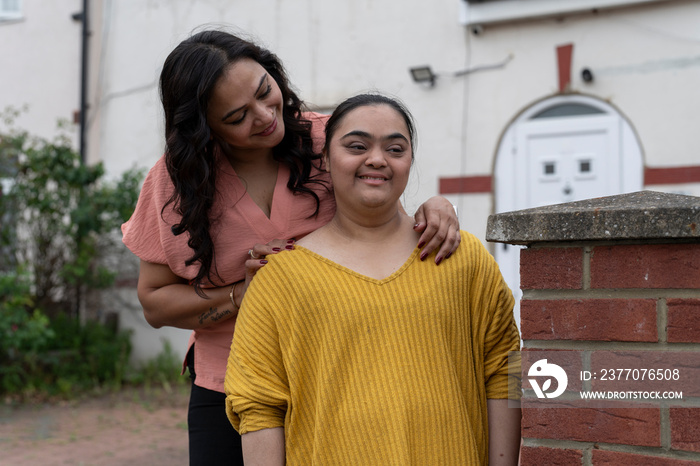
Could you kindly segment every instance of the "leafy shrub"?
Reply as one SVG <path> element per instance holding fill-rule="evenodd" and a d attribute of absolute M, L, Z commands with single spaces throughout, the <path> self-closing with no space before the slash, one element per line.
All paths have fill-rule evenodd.
<path fill-rule="evenodd" d="M 51 378 L 44 389 L 51 394 L 69 395 L 73 392 L 83 392 L 102 387 L 119 388 L 123 383 L 131 352 L 130 333 L 113 329 L 96 321 L 89 321 L 82 325 L 76 320 L 62 314 L 52 318 L 50 326 L 56 337 L 49 344 L 43 360 L 46 373 L 51 374 Z"/>
<path fill-rule="evenodd" d="M 41 354 L 49 345 L 51 341 L 55 336 L 54 332 L 50 327 L 49 319 L 38 309 L 32 309 L 32 298 L 29 291 L 30 282 L 26 273 L 9 273 L 0 275 L 0 392 L 14 392 L 24 389 L 34 373 L 38 370 Z"/>
<path fill-rule="evenodd" d="M 26 267 L 32 278 L 36 304 L 50 316 L 65 313 L 77 318 L 83 295 L 90 290 L 107 288 L 113 284 L 115 271 L 104 264 L 104 260 L 114 248 L 118 228 L 132 213 L 136 203 L 143 174 L 141 170 L 127 170 L 114 184 L 103 180 L 105 173 L 102 164 L 87 165 L 83 163 L 65 135 L 60 135 L 52 141 L 30 135 L 24 131 L 10 129 L 0 135 L 0 177 L 7 180 L 0 195 L 0 216 L 3 220 L 0 246 L 4 252 L 0 264 L 0 270 L 10 270 L 18 265 Z"/>
<path fill-rule="evenodd" d="M 38 309 L 33 307 L 26 274 L 2 274 L 0 280 L 0 393 L 22 396 L 41 394 L 69 396 L 105 386 L 119 388 L 123 382 L 131 351 L 130 334 L 90 320 L 83 325 L 76 320 L 62 314 L 50 319 Z"/>
<path fill-rule="evenodd" d="M 106 182 L 102 164 L 86 165 L 71 145 L 69 138 L 62 134 L 50 141 L 14 128 L 11 124 L 19 111 L 7 108 L 0 116 L 7 128 L 0 132 L 0 393 L 19 397 L 38 394 L 67 396 L 101 387 L 119 387 L 125 382 L 131 348 L 130 334 L 88 318 L 84 311 L 85 296 L 92 291 L 107 288 L 113 284 L 116 273 L 113 251 L 119 239 L 118 228 L 133 213 L 143 175 L 140 170 L 129 170 L 114 182 Z"/>

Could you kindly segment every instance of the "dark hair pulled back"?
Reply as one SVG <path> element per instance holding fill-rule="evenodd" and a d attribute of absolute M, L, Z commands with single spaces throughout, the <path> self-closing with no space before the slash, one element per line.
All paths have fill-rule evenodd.
<path fill-rule="evenodd" d="M 405 105 L 398 99 L 378 93 L 365 93 L 356 95 L 345 100 L 337 106 L 327 121 L 325 132 L 325 143 L 324 150 L 328 150 L 332 139 L 338 127 L 347 115 L 351 111 L 361 107 L 370 106 L 386 105 L 394 109 L 404 120 L 408 130 L 413 159 L 415 157 L 416 137 L 415 123 L 412 115 Z"/>
<path fill-rule="evenodd" d="M 188 266 L 198 262 L 200 267 L 193 281 L 196 290 L 202 296 L 202 285 L 206 282 L 213 283 L 212 274 L 216 275 L 214 243 L 210 233 L 211 220 L 210 213 L 216 194 L 216 172 L 215 141 L 207 122 L 207 108 L 215 85 L 230 65 L 244 58 L 252 59 L 259 63 L 277 83 L 281 91 L 284 105 L 283 112 L 285 135 L 281 143 L 273 149 L 273 158 L 289 167 L 290 177 L 287 185 L 295 194 L 302 193 L 313 196 L 316 202 L 316 215 L 320 202 L 318 195 L 307 186 L 311 183 L 324 183 L 311 176 L 313 163 L 321 157 L 312 150 L 311 122 L 302 118 L 303 103 L 291 88 L 281 61 L 271 52 L 251 42 L 224 31 L 208 30 L 197 33 L 180 43 L 166 58 L 160 77 L 160 92 L 165 116 L 166 166 L 175 190 L 165 206 L 172 204 L 175 211 L 182 220 L 171 228 L 174 235 L 189 233 L 188 246 L 193 250 L 192 256 L 184 262 Z"/>

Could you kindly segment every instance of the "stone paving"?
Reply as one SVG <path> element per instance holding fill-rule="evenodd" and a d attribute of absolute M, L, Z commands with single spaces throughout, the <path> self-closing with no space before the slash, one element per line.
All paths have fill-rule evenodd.
<path fill-rule="evenodd" d="M 36 405 L 23 405 L 19 407 L 0 405 L 0 466 L 45 466 L 60 465 L 111 466 L 128 465 L 133 466 L 188 465 L 187 431 L 186 422 L 189 386 L 182 386 L 168 391 L 161 389 L 133 389 L 83 400 Z"/>

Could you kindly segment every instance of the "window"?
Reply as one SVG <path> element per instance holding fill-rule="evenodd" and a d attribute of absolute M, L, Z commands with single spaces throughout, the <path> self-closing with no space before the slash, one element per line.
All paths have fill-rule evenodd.
<path fill-rule="evenodd" d="M 600 114 L 605 114 L 605 112 L 595 107 L 589 105 L 578 103 L 565 103 L 546 108 L 531 117 L 531 119 L 560 118 L 570 116 L 580 116 Z"/>
<path fill-rule="evenodd" d="M 566 174 L 561 172 L 566 166 L 566 160 L 563 160 L 561 156 L 549 154 L 538 158 L 537 167 L 538 172 L 536 175 L 541 183 L 556 183 L 561 181 L 561 175 Z"/>
<path fill-rule="evenodd" d="M 598 164 L 596 160 L 596 156 L 593 154 L 580 153 L 575 158 L 575 165 L 576 172 L 574 175 L 574 180 L 593 180 L 597 179 L 597 172 L 599 169 Z"/>
<path fill-rule="evenodd" d="M 22 19 L 22 0 L 0 0 L 0 21 Z"/>

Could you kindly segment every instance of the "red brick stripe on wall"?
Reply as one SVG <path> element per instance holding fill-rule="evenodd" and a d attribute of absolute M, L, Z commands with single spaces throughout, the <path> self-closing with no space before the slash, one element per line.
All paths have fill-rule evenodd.
<path fill-rule="evenodd" d="M 566 44 L 556 48 L 558 67 L 559 91 L 564 92 L 569 87 L 571 80 L 571 65 L 573 48 L 573 44 Z"/>
<path fill-rule="evenodd" d="M 700 166 L 685 166 L 683 167 L 653 168 L 645 167 L 644 174 L 644 185 L 674 184 L 693 183 L 700 182 Z M 482 193 L 491 193 L 493 188 L 493 177 L 490 175 L 478 175 L 476 176 L 448 177 L 443 177 L 439 179 L 439 194 L 459 194 Z"/>
<path fill-rule="evenodd" d="M 644 174 L 644 185 L 673 184 L 689 183 L 700 182 L 700 166 L 686 166 L 682 167 L 677 167 L 657 168 L 645 167 Z"/>
<path fill-rule="evenodd" d="M 492 193 L 492 175 L 483 175 L 481 176 L 467 176 L 461 177 L 439 178 L 439 194 L 454 194 L 477 193 Z"/>

